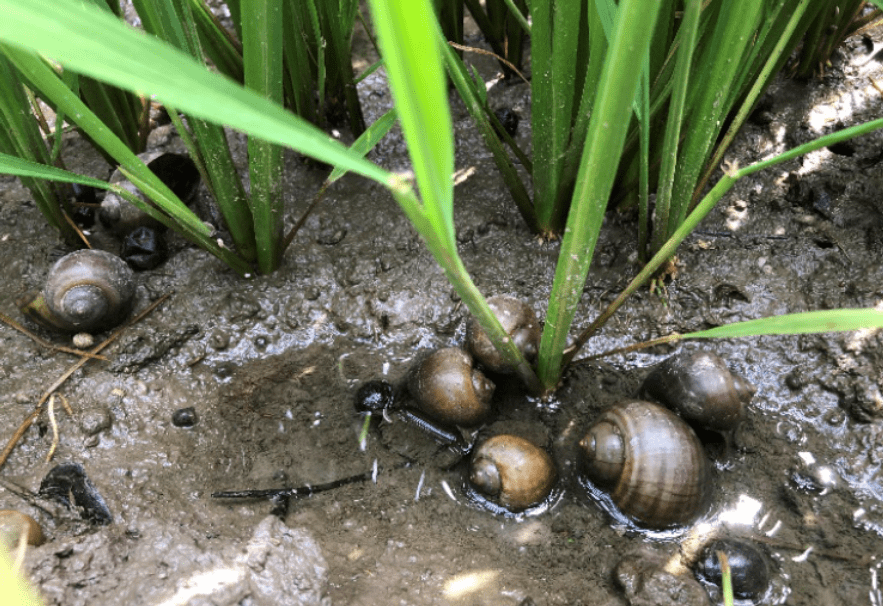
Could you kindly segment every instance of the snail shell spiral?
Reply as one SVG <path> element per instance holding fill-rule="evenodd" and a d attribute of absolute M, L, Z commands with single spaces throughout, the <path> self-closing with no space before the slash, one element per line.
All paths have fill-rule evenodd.
<path fill-rule="evenodd" d="M 602 414 L 579 443 L 582 452 L 584 473 L 589 480 L 607 493 L 622 513 L 645 527 L 664 528 L 691 523 L 706 511 L 711 494 L 710 467 L 701 444 L 692 429 L 674 413 L 656 404 L 637 400 L 620 402 Z"/>
<path fill-rule="evenodd" d="M 102 330 L 115 326 L 127 316 L 133 304 L 135 291 L 134 274 L 127 264 L 118 257 L 104 251 L 94 250 L 79 250 L 62 257 L 50 270 L 43 292 L 43 297 L 55 323 L 60 327 L 71 332 Z"/>

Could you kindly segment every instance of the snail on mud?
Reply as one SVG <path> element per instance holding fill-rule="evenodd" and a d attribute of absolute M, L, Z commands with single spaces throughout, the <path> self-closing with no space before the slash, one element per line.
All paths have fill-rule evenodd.
<path fill-rule="evenodd" d="M 166 247 L 164 237 L 161 231 L 149 226 L 141 226 L 135 228 L 123 238 L 121 256 L 134 270 L 147 270 L 155 268 L 166 259 Z"/>
<path fill-rule="evenodd" d="M 127 264 L 115 255 L 100 250 L 80 250 L 69 254 L 58 260 L 50 270 L 42 294 L 26 295 L 16 302 L 23 313 L 46 328 L 73 333 L 106 329 L 117 325 L 127 316 L 133 305 L 135 290 L 134 274 Z"/>
<path fill-rule="evenodd" d="M 693 352 L 672 356 L 656 366 L 646 378 L 641 389 L 642 397 L 658 402 L 678 413 L 682 418 L 701 427 L 726 434 L 733 432 L 745 417 L 745 408 L 757 390 L 751 383 L 731 373 L 724 362 L 717 355 L 706 352 Z"/>
<path fill-rule="evenodd" d="M 596 488 L 605 493 L 623 514 L 643 526 L 659 529 L 691 523 L 705 512 L 709 503 L 711 488 L 709 464 L 702 446 L 692 429 L 674 413 L 653 403 L 636 400 L 630 400 L 619 403 L 606 411 L 595 421 L 579 444 L 583 457 L 583 472 L 590 483 L 585 486 L 591 493 Z"/>
<path fill-rule="evenodd" d="M 432 352 L 419 360 L 411 370 L 408 379 L 408 388 L 419 409 L 431 418 L 443 424 L 470 427 L 480 424 L 488 417 L 491 411 L 491 400 L 495 387 L 482 372 L 474 368 L 472 357 L 460 348 L 444 348 Z"/>
<path fill-rule="evenodd" d="M 200 175 L 195 163 L 190 158 L 179 154 L 153 151 L 140 154 L 139 157 L 156 176 L 172 190 L 174 194 L 186 204 L 194 198 L 200 179 Z M 149 226 L 162 231 L 166 227 L 117 194 L 109 191 L 105 196 L 99 211 L 99 218 L 102 223 L 120 236 L 124 236 L 139 226 Z M 149 204 L 144 196 L 118 169 L 111 177 L 110 182 L 117 183 L 137 197 Z"/>
<path fill-rule="evenodd" d="M 499 295 L 488 298 L 487 303 L 511 338 L 528 362 L 534 362 L 538 353 L 541 335 L 540 324 L 532 308 L 524 302 L 511 296 Z M 503 359 L 475 318 L 468 323 L 466 340 L 469 349 L 476 359 L 490 371 L 499 373 L 512 372 L 511 368 Z"/>
<path fill-rule="evenodd" d="M 722 572 L 718 552 L 725 553 L 730 567 L 733 592 L 736 598 L 757 601 L 764 596 L 770 584 L 771 578 L 770 569 L 767 558 L 760 548 L 751 542 L 737 539 L 724 538 L 712 541 L 703 550 L 700 558 L 696 563 L 696 575 L 707 582 L 722 587 Z"/>
<path fill-rule="evenodd" d="M 554 463 L 545 450 L 525 439 L 514 435 L 503 434 L 490 437 L 475 450 L 471 461 L 468 482 L 482 496 L 511 512 L 519 512 L 541 503 L 550 495 L 557 480 L 557 475 Z"/>

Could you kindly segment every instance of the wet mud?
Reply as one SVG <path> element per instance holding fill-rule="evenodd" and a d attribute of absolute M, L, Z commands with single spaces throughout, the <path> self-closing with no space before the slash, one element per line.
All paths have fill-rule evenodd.
<path fill-rule="evenodd" d="M 516 433 L 544 446 L 555 458 L 564 495 L 550 510 L 534 517 L 504 518 L 470 506 L 462 489 L 464 461 L 411 426 L 393 422 L 373 427 L 361 449 L 353 395 L 363 382 L 381 377 L 398 385 L 415 356 L 431 348 L 462 344 L 469 315 L 392 199 L 377 185 L 347 176 L 309 218 L 274 275 L 244 279 L 176 236 L 169 237 L 170 260 L 138 277 L 137 310 L 169 292 L 171 298 L 107 349 L 108 362 L 90 362 L 60 388 L 74 414 L 55 408 L 60 440 L 52 461 L 45 462 L 54 436 L 46 413 L 30 428 L 0 473 L 0 508 L 28 512 L 42 524 L 48 541 L 28 552 L 24 570 L 48 604 L 403 604 L 546 605 L 702 604 L 719 600 L 686 569 L 704 544 L 715 537 L 736 537 L 756 543 L 769 560 L 771 579 L 763 604 L 881 604 L 877 581 L 883 541 L 883 346 L 881 332 L 772 337 L 684 344 L 678 350 L 712 350 L 758 388 L 731 452 L 713 435 L 703 447 L 713 463 L 713 501 L 707 516 L 683 531 L 654 537 L 617 524 L 581 491 L 577 478 L 576 444 L 592 420 L 615 401 L 635 397 L 648 368 L 676 350 L 660 349 L 572 364 L 551 400 L 529 399 L 512 378 L 498 377 L 494 417 L 479 434 Z M 640 291 L 584 350 L 593 353 L 659 336 L 792 311 L 883 305 L 883 202 L 879 201 L 883 136 L 877 132 L 836 150 L 820 151 L 741 181 L 679 249 L 676 276 L 663 296 Z M 456 187 L 456 219 L 461 255 L 483 293 L 518 295 L 543 317 L 559 245 L 538 240 L 522 223 L 462 106 L 454 102 L 458 168 L 468 176 Z M 745 128 L 727 159 L 746 165 L 827 132 L 879 116 L 881 102 L 868 77 L 880 78 L 881 65 L 856 44 L 816 83 L 778 81 L 769 94 L 770 105 Z M 0 176 L 0 311 L 15 316 L 14 297 L 38 286 L 62 248 L 17 180 Z M 33 409 L 41 393 L 74 362 L 5 327 L 0 330 L 0 426 L 5 440 Z M 573 331 L 587 325 L 639 269 L 634 263 L 635 215 L 609 212 Z M 94 524 L 77 510 L 38 495 L 42 479 L 59 463 L 79 463 L 112 515 L 111 524 Z M 215 491 L 319 485 L 375 470 L 377 477 L 292 501 L 280 520 L 267 500 L 217 500 Z M 294 224 L 320 186 L 324 173 L 290 154 L 286 225 Z M 497 84 L 489 93 L 494 106 L 514 108 L 522 117 L 516 140 L 528 146 L 530 120 L 525 84 Z M 85 142 L 71 135 L 66 156 L 79 159 L 75 170 L 106 178 L 109 169 Z M 378 73 L 363 82 L 366 119 L 371 122 L 391 104 Z M 372 159 L 394 170 L 408 167 L 402 138 L 396 133 L 373 152 Z M 180 141 L 161 131 L 151 137 L 155 147 L 180 152 Z M 111 235 L 95 233 L 95 245 L 112 250 L 120 246 Z M 230 136 L 244 158 L 244 139 Z"/>

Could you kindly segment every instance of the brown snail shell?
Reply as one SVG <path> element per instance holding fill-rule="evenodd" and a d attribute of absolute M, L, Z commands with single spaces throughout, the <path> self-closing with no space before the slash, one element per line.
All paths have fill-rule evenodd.
<path fill-rule="evenodd" d="M 496 295 L 487 300 L 488 305 L 500 321 L 503 327 L 529 363 L 535 362 L 538 353 L 541 335 L 540 324 L 533 309 L 523 301 L 507 295 Z M 512 371 L 511 367 L 506 363 L 477 321 L 473 318 L 468 324 L 466 341 L 473 356 L 491 372 L 503 373 Z"/>
<path fill-rule="evenodd" d="M 420 359 L 410 373 L 408 387 L 420 410 L 441 423 L 468 427 L 480 424 L 487 418 L 491 411 L 491 401 L 495 387 L 482 372 L 474 368 L 471 356 L 460 348 L 445 348 L 434 351 Z"/>
<path fill-rule="evenodd" d="M 720 432 L 729 432 L 735 430 L 745 417 L 745 408 L 757 390 L 751 383 L 731 373 L 723 360 L 714 353 L 701 352 L 683 353 L 670 357 L 655 367 L 643 382 L 641 396 L 658 402 L 678 413 L 682 418 L 701 427 Z"/>
<path fill-rule="evenodd" d="M 547 452 L 526 439 L 514 435 L 502 434 L 489 438 L 475 450 L 470 466 L 469 483 L 485 497 L 513 512 L 521 511 L 539 504 L 550 495 L 557 479 L 557 474 L 554 463 Z"/>
<path fill-rule="evenodd" d="M 28 515 L 15 510 L 0 510 L 0 545 L 4 544 L 8 547 L 14 547 L 18 542 L 23 533 L 27 535 L 26 542 L 34 547 L 40 545 L 46 540 L 41 527 L 35 519 Z"/>
<path fill-rule="evenodd" d="M 104 251 L 87 249 L 76 251 L 59 259 L 50 270 L 42 294 L 25 301 L 18 301 L 22 311 L 43 325 L 58 330 L 74 333 L 98 331 L 113 327 L 124 319 L 132 308 L 135 291 L 134 274 L 127 264 L 118 257 Z"/>
<path fill-rule="evenodd" d="M 663 528 L 691 523 L 706 511 L 711 493 L 710 467 L 702 446 L 692 429 L 680 418 L 669 410 L 653 403 L 636 400 L 628 400 L 617 404 L 605 412 L 595 421 L 579 444 L 583 457 L 583 470 L 588 479 L 608 495 L 622 513 L 646 527 Z"/>

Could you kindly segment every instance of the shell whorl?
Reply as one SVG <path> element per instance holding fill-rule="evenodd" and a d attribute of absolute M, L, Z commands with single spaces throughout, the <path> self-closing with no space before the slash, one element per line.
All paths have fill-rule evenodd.
<path fill-rule="evenodd" d="M 79 250 L 63 257 L 50 269 L 43 292 L 47 307 L 60 324 L 72 332 L 102 330 L 118 324 L 131 310 L 135 292 L 134 274 L 127 264 L 118 257 L 104 251 L 94 250 Z"/>
<path fill-rule="evenodd" d="M 703 449 L 693 430 L 674 413 L 658 405 L 637 400 L 618 403 L 602 415 L 592 427 L 611 425 L 622 438 L 622 465 L 617 478 L 610 480 L 611 467 L 597 466 L 594 453 L 583 446 L 586 456 L 584 468 L 587 476 L 608 492 L 613 501 L 623 513 L 646 526 L 661 528 L 692 522 L 707 509 L 710 492 L 710 468 Z"/>

